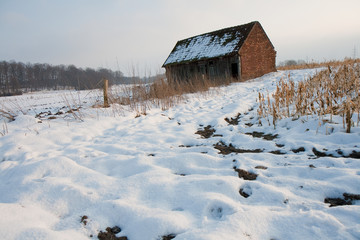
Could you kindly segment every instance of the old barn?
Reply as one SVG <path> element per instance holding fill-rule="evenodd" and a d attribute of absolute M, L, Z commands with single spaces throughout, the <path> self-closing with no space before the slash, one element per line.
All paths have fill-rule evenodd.
<path fill-rule="evenodd" d="M 163 65 L 166 70 L 167 78 L 173 80 L 182 80 L 197 77 L 206 77 L 212 79 L 228 77 L 236 78 L 241 81 L 261 76 L 267 73 L 276 71 L 275 62 L 276 52 L 270 40 L 259 22 L 255 21 L 246 24 L 214 31 L 178 41 Z"/>

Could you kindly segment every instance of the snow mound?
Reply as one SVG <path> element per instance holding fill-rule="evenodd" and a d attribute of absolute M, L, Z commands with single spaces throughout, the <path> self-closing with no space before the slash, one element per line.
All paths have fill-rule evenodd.
<path fill-rule="evenodd" d="M 56 112 L 63 107 L 63 93 L 48 95 L 49 105 L 37 104 L 41 96 L 18 96 L 27 99 L 27 106 L 36 105 L 34 114 L 19 115 L 15 121 L 6 123 L 6 130 L 0 140 L 0 239 L 96 239 L 99 232 L 118 225 L 122 230 L 116 236 L 126 236 L 129 240 L 160 239 L 166 236 L 177 240 L 188 239 L 360 239 L 360 201 L 356 199 L 356 194 L 360 194 L 360 160 L 356 154 L 360 149 L 360 131 L 358 126 L 353 126 L 351 134 L 346 134 L 342 126 L 341 118 L 334 118 L 334 122 L 320 126 L 317 118 L 283 119 L 279 121 L 276 129 L 266 124 L 258 127 L 256 98 L 259 91 L 273 92 L 277 81 L 289 73 L 280 71 L 247 82 L 237 83 L 219 89 L 216 96 L 201 97 L 190 94 L 185 103 L 165 111 L 151 109 L 146 116 L 135 118 L 133 113 L 126 113 L 122 116 L 114 116 L 109 109 L 94 109 L 84 104 L 80 110 L 82 121 L 64 119 L 35 119 L 35 113 L 47 111 Z M 346 194 L 355 194 L 353 199 L 344 201 L 352 204 L 331 207 L 323 200 L 331 198 L 345 200 Z M 313 75 L 317 70 L 300 70 L 291 72 L 292 78 L 298 81 L 309 75 Z M 248 180 L 239 177 L 237 168 L 257 175 L 256 179 Z M 209 125 L 214 131 L 207 139 L 195 133 Z M 238 118 L 237 124 L 231 124 L 224 119 Z M 213 146 L 220 145 L 228 150 L 222 153 Z M 87 96 L 85 91 L 78 96 Z"/>

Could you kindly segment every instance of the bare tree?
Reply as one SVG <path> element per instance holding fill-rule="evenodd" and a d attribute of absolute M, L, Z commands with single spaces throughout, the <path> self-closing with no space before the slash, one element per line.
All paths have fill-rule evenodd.
<path fill-rule="evenodd" d="M 118 71 L 114 72 L 108 69 L 102 68 L 95 70 L 88 67 L 84 70 L 73 65 L 65 66 L 66 65 L 53 66 L 46 64 L 42 64 L 38 63 L 34 64 L 10 61 L 12 62 L 1 61 L 0 64 L 0 95 L 5 95 L 18 94 L 22 91 L 35 91 L 43 89 L 64 89 L 68 88 L 83 89 L 101 88 L 100 80 L 105 78 L 109 80 L 109 84 L 115 84 L 120 83 L 123 76 L 122 72 Z"/>

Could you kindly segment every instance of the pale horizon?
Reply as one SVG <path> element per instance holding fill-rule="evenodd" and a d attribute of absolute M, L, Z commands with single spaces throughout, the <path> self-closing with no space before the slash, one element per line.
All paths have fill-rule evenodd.
<path fill-rule="evenodd" d="M 134 70 L 140 74 L 153 75 L 163 71 L 161 67 L 178 40 L 228 27 L 239 25 L 254 21 L 259 21 L 273 44 L 277 53 L 277 64 L 286 60 L 320 61 L 329 60 L 341 60 L 347 57 L 360 57 L 360 51 L 360 2 L 356 0 L 334 1 L 308 0 L 290 3 L 284 0 L 267 1 L 261 0 L 250 1 L 227 0 L 219 2 L 214 0 L 180 1 L 155 0 L 151 1 L 110 0 L 106 1 L 84 0 L 73 1 L 21 0 L 2 1 L 0 3 L 0 60 L 36 63 L 47 63 L 53 65 L 74 65 L 81 68 L 107 68 L 120 71 L 129 76 Z"/>

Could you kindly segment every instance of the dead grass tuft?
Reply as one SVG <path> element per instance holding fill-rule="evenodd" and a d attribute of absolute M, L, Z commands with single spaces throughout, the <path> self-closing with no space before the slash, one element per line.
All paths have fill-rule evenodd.
<path fill-rule="evenodd" d="M 110 103 L 115 104 L 126 105 L 136 112 L 136 116 L 146 115 L 148 110 L 153 107 L 157 107 L 163 110 L 166 110 L 177 105 L 185 100 L 186 94 L 193 93 L 197 93 L 204 96 L 210 95 L 210 89 L 223 85 L 232 83 L 232 79 L 212 79 L 214 80 L 199 77 L 195 77 L 189 80 L 169 81 L 163 78 L 156 79 L 152 84 L 136 83 L 132 85 L 123 85 L 120 91 L 111 93 L 109 97 L 110 99 Z"/>
<path fill-rule="evenodd" d="M 359 62 L 360 60 L 360 59 L 356 59 L 346 58 L 343 60 L 334 60 L 321 62 L 317 62 L 313 61 L 308 63 L 304 62 L 305 63 L 291 65 L 285 66 L 277 66 L 277 70 L 289 70 L 306 69 L 310 69 L 323 67 L 327 67 L 329 66 L 334 67 L 338 67 L 344 64 L 350 64 L 354 62 L 355 61 Z"/>
<path fill-rule="evenodd" d="M 328 65 L 326 69 L 320 72 L 306 80 L 299 82 L 296 86 L 289 75 L 287 80 L 281 79 L 277 84 L 276 92 L 272 96 L 271 101 L 268 93 L 267 100 L 263 93 L 259 93 L 258 100 L 260 105 L 258 111 L 259 119 L 261 124 L 261 118 L 266 118 L 270 125 L 269 115 L 273 121 L 272 123 L 275 129 L 277 120 L 286 117 L 291 117 L 296 118 L 307 115 L 318 115 L 319 121 L 323 120 L 323 116 L 329 114 L 331 123 L 333 115 L 341 115 L 343 118 L 343 126 L 349 134 L 353 125 L 352 118 L 353 113 L 357 113 L 357 125 L 359 125 L 360 118 L 359 114 L 360 110 L 360 98 L 359 94 L 360 88 L 360 62 L 356 60 L 351 61 L 347 60 L 340 65 L 332 66 Z"/>

